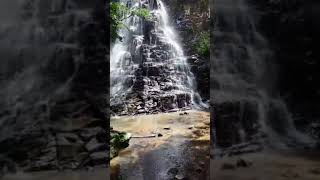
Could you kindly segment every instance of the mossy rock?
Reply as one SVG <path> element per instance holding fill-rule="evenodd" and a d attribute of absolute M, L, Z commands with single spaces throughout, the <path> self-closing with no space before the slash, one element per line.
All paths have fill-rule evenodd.
<path fill-rule="evenodd" d="M 131 138 L 131 134 L 129 133 L 113 131 L 111 132 L 110 147 L 110 159 L 111 159 L 117 156 L 120 150 L 121 150 L 129 146 L 129 142 Z"/>

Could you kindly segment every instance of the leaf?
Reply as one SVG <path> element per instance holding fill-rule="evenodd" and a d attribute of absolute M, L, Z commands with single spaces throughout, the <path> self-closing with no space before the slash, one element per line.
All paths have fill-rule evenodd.
<path fill-rule="evenodd" d="M 128 18 L 132 16 L 138 16 L 145 19 L 149 19 L 151 17 L 150 12 L 147 8 L 138 8 L 130 9 L 123 4 L 124 3 L 114 2 L 110 2 L 110 12 L 111 32 L 111 41 L 113 42 L 120 37 L 117 32 L 121 29 L 126 28 L 128 31 L 129 29 L 124 23 L 123 25 L 123 21 Z"/>
<path fill-rule="evenodd" d="M 148 19 L 151 17 L 150 12 L 148 9 L 144 8 L 138 8 L 134 10 L 133 10 L 132 14 L 143 18 Z"/>

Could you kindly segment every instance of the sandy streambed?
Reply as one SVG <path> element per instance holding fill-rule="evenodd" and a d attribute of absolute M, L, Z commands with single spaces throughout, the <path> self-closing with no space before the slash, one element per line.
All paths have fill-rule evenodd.
<path fill-rule="evenodd" d="M 108 180 L 109 178 L 109 172 L 107 168 L 99 167 L 100 168 L 95 168 L 91 170 L 71 171 L 46 171 L 38 172 L 26 173 L 8 174 L 1 178 L 1 180 L 89 180 L 87 179 L 94 180 Z"/>
<path fill-rule="evenodd" d="M 166 113 L 161 114 L 133 116 L 119 117 L 115 117 L 111 119 L 111 125 L 114 130 L 131 133 L 133 137 L 130 141 L 130 146 L 121 151 L 117 157 L 111 160 L 110 164 L 111 168 L 111 179 L 142 180 L 154 180 L 181 179 L 185 178 L 192 179 L 209 179 L 210 147 L 210 113 L 201 111 L 188 111 L 184 112 Z"/>
<path fill-rule="evenodd" d="M 301 153 L 285 151 L 281 152 L 273 150 L 267 150 L 261 152 L 253 153 L 230 157 L 226 157 L 218 159 L 211 160 L 211 179 L 218 180 L 320 180 L 320 158 L 319 153 L 312 154 L 305 152 Z M 237 162 L 241 159 L 252 164 L 246 167 L 237 167 Z"/>

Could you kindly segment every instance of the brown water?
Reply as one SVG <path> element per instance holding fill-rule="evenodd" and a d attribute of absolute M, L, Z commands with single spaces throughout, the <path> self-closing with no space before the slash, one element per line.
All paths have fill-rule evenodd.
<path fill-rule="evenodd" d="M 118 156 L 110 161 L 111 168 L 111 179 L 142 180 L 161 180 L 185 178 L 192 179 L 209 179 L 209 161 L 210 155 L 209 151 L 210 143 L 210 115 L 208 112 L 196 111 L 187 111 L 185 115 L 184 112 L 167 113 L 152 115 L 131 116 L 116 118 L 112 118 L 111 125 L 115 130 L 131 133 L 133 137 L 147 137 L 145 138 L 131 138 L 129 147 L 121 151 Z M 156 137 L 148 137 L 152 135 L 156 135 Z"/>

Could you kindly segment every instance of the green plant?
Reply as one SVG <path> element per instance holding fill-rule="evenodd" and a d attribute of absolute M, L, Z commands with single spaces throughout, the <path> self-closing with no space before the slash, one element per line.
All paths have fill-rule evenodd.
<path fill-rule="evenodd" d="M 133 9 L 131 13 L 133 14 L 131 15 L 135 15 L 143 18 L 148 19 L 150 18 L 150 11 L 148 9 L 144 8 L 135 8 L 137 9 Z"/>
<path fill-rule="evenodd" d="M 136 8 L 130 9 L 122 3 L 116 2 L 110 2 L 110 15 L 111 25 L 110 29 L 111 33 L 111 39 L 113 43 L 116 39 L 121 39 L 121 38 L 118 33 L 119 29 L 123 28 L 127 28 L 129 31 L 129 27 L 128 29 L 123 22 L 126 19 L 131 17 L 132 16 L 138 16 L 145 19 L 149 19 L 150 17 L 150 13 L 148 9 L 144 8 Z"/>
<path fill-rule="evenodd" d="M 114 134 L 116 135 L 112 136 L 111 141 L 111 143 L 114 147 L 119 149 L 127 147 L 129 145 L 128 142 L 129 144 L 130 135 L 129 135 L 125 133 L 117 133 L 119 134 Z"/>
<path fill-rule="evenodd" d="M 131 138 L 131 134 L 123 132 L 119 132 L 113 131 L 112 133 L 111 131 L 110 148 L 110 159 L 111 159 L 117 155 L 120 150 L 125 148 L 129 146 L 129 142 Z"/>
<path fill-rule="evenodd" d="M 207 32 L 202 32 L 197 39 L 196 44 L 195 42 L 194 48 L 196 52 L 197 53 L 202 56 L 208 57 L 210 54 L 210 34 Z"/>
<path fill-rule="evenodd" d="M 200 8 L 203 10 L 205 10 L 209 8 L 209 0 L 201 0 L 200 3 Z"/>

